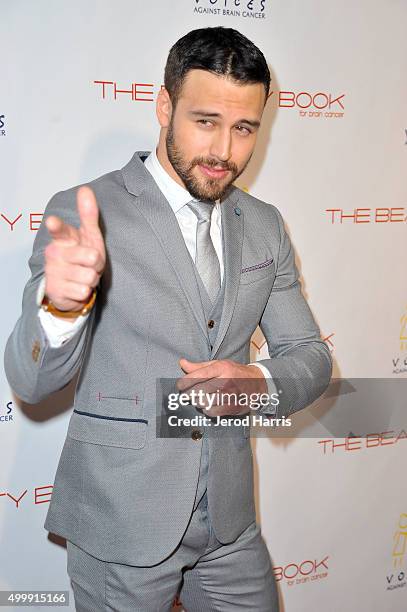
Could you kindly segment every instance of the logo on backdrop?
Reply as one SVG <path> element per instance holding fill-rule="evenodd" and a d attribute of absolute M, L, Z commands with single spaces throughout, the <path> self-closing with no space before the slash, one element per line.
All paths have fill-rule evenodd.
<path fill-rule="evenodd" d="M 384 207 L 378 208 L 356 208 L 347 212 L 343 209 L 324 209 L 331 224 L 359 224 L 374 223 L 378 224 L 403 223 L 407 223 L 407 209 L 404 207 L 392 207 L 390 208 Z"/>
<path fill-rule="evenodd" d="M 328 563 L 329 555 L 320 560 L 314 559 L 305 560 L 299 563 L 290 563 L 284 566 L 278 567 L 273 567 L 274 575 L 277 582 L 283 580 L 285 581 L 288 586 L 292 586 L 296 584 L 302 584 L 309 582 L 323 579 L 327 577 L 329 572 Z"/>
<path fill-rule="evenodd" d="M 5 123 L 5 115 L 3 114 L 1 115 L 0 116 L 0 137 L 2 136 L 6 136 Z"/>
<path fill-rule="evenodd" d="M 154 102 L 154 88 L 156 87 L 157 92 L 165 86 L 157 86 L 151 83 L 141 83 L 135 82 L 125 85 L 119 85 L 116 81 L 94 80 L 93 82 L 97 87 L 98 92 L 101 98 L 105 100 L 116 100 L 120 97 L 120 100 L 126 99 L 136 102 Z"/>
<path fill-rule="evenodd" d="M 9 423 L 13 421 L 13 402 L 9 401 L 6 405 L 4 409 L 0 412 L 0 425 L 5 423 Z"/>
<path fill-rule="evenodd" d="M 264 338 L 259 340 L 256 338 L 251 340 L 251 344 L 254 348 L 255 351 L 259 354 L 264 346 L 266 345 L 266 341 Z"/>
<path fill-rule="evenodd" d="M 407 583 L 406 580 L 406 569 L 405 569 L 407 557 L 407 513 L 401 513 L 399 517 L 396 529 L 393 535 L 393 542 L 391 555 L 392 557 L 392 571 L 386 575 L 386 590 L 392 590 L 405 587 Z"/>
<path fill-rule="evenodd" d="M 333 337 L 335 334 L 334 332 L 330 334 L 329 335 L 322 338 L 323 340 L 327 345 L 331 353 L 334 351 L 335 346 L 333 341 Z"/>
<path fill-rule="evenodd" d="M 267 343 L 262 333 L 258 327 L 253 334 L 251 340 L 251 347 L 253 351 L 252 359 L 256 359 L 260 358 L 263 347 L 267 347 Z M 334 332 L 326 336 L 321 338 L 327 345 L 331 353 L 334 352 L 335 347 L 333 339 L 335 334 Z"/>
<path fill-rule="evenodd" d="M 3 214 L 5 213 L 0 213 L 0 225 L 3 229 L 3 231 L 15 233 L 16 229 L 25 228 L 31 231 L 38 231 L 43 217 L 43 213 L 20 213 L 14 216 Z"/>
<path fill-rule="evenodd" d="M 360 451 L 364 449 L 381 448 L 396 444 L 403 440 L 407 440 L 407 433 L 405 430 L 395 431 L 391 430 L 378 433 L 369 433 L 365 435 L 356 435 L 351 432 L 346 438 L 338 439 L 332 438 L 319 440 L 317 441 L 324 455 L 331 454 L 338 452 L 347 452 Z"/>
<path fill-rule="evenodd" d="M 213 15 L 229 17 L 234 17 L 254 19 L 266 19 L 266 8 L 270 5 L 270 0 L 190 0 L 195 14 L 206 15 Z"/>
<path fill-rule="evenodd" d="M 344 117 L 345 105 L 344 101 L 345 93 L 336 94 L 321 91 L 313 92 L 302 91 L 298 92 L 290 91 L 273 91 L 268 95 L 273 104 L 281 108 L 294 110 L 298 111 L 300 117 L 309 117 L 322 119 L 325 118 L 340 118 Z"/>
<path fill-rule="evenodd" d="M 392 367 L 393 365 L 392 374 L 402 374 L 407 372 L 407 305 L 400 319 L 399 346 L 399 355 L 392 358 Z"/>
<path fill-rule="evenodd" d="M 12 504 L 15 509 L 19 509 L 24 501 L 24 507 L 31 503 L 37 505 L 50 502 L 53 488 L 53 485 L 45 485 L 47 486 L 36 487 L 33 489 L 32 494 L 27 497 L 28 489 L 16 494 L 15 492 L 6 491 L 0 490 L 0 498 Z"/>

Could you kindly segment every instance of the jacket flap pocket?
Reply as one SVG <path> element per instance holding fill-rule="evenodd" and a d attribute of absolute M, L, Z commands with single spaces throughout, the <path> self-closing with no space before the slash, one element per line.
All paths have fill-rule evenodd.
<path fill-rule="evenodd" d="M 112 417 L 78 410 L 74 409 L 68 428 L 67 435 L 72 438 L 80 441 L 109 446 L 137 449 L 141 448 L 145 446 L 148 421 L 143 418 L 136 418 L 132 419 L 128 418 Z"/>

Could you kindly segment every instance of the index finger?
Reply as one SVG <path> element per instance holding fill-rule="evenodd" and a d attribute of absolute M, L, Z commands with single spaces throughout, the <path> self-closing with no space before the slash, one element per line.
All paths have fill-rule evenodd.
<path fill-rule="evenodd" d="M 198 383 L 213 379 L 218 377 L 219 373 L 219 367 L 217 361 L 212 361 L 214 362 L 209 362 L 209 364 L 190 373 L 185 375 L 177 380 L 176 386 L 179 391 L 187 390 L 193 387 Z"/>
<path fill-rule="evenodd" d="M 53 215 L 50 215 L 45 220 L 45 224 L 51 236 L 54 240 L 62 240 L 77 243 L 79 239 L 77 229 L 71 226 L 58 217 Z"/>

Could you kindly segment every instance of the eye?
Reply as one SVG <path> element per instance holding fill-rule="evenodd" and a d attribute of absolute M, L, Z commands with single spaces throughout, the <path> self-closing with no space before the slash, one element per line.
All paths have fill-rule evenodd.
<path fill-rule="evenodd" d="M 214 125 L 208 120 L 204 119 L 201 119 L 197 120 L 197 124 L 198 123 L 204 126 L 204 127 L 208 127 Z"/>
<path fill-rule="evenodd" d="M 238 132 L 243 135 L 248 135 L 252 133 L 247 127 L 240 125 L 236 125 L 238 126 L 235 126 Z"/>

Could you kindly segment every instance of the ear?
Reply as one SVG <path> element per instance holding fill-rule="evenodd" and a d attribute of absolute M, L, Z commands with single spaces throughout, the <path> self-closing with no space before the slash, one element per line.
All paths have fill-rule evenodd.
<path fill-rule="evenodd" d="M 171 118 L 172 112 L 172 105 L 168 91 L 163 87 L 159 92 L 157 97 L 156 108 L 156 114 L 161 127 L 166 128 L 169 126 Z"/>

